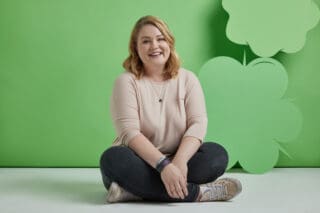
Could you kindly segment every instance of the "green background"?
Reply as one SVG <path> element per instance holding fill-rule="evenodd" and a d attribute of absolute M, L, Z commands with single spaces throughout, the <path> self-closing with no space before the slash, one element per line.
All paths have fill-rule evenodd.
<path fill-rule="evenodd" d="M 135 22 L 139 17 L 149 14 L 158 16 L 167 22 L 177 41 L 176 46 L 184 67 L 197 73 L 203 64 L 210 59 L 217 56 L 230 56 L 242 62 L 243 53 L 246 49 L 248 62 L 257 57 L 246 47 L 232 43 L 225 37 L 225 28 L 228 16 L 221 6 L 221 0 L 173 0 L 137 0 L 133 1 L 115 0 L 59 0 L 55 1 L 43 0 L 0 0 L 0 166 L 65 167 L 97 167 L 101 153 L 110 146 L 115 136 L 109 113 L 109 102 L 113 81 L 123 70 L 121 65 L 127 54 L 129 36 Z M 293 54 L 280 53 L 274 57 L 286 66 L 289 77 L 289 85 L 286 95 L 294 98 L 294 102 L 303 115 L 303 128 L 294 142 L 283 146 L 293 159 L 281 153 L 277 166 L 282 167 L 320 167 L 320 62 L 319 58 L 320 48 L 320 24 L 308 33 L 305 46 L 300 52 Z M 320 6 L 320 0 L 316 0 L 317 5 Z"/>

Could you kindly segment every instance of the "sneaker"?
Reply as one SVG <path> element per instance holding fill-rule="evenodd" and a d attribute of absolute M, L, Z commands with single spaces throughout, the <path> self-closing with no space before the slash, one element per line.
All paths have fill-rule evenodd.
<path fill-rule="evenodd" d="M 242 186 L 239 180 L 232 178 L 223 178 L 216 180 L 216 181 L 205 184 L 201 184 L 200 186 L 201 194 L 199 200 L 200 202 L 217 201 L 226 201 L 232 199 L 242 191 Z"/>
<path fill-rule="evenodd" d="M 121 187 L 115 182 L 112 182 L 109 188 L 107 196 L 107 202 L 112 203 L 130 201 L 136 201 L 141 200 L 143 199 L 127 191 Z"/>

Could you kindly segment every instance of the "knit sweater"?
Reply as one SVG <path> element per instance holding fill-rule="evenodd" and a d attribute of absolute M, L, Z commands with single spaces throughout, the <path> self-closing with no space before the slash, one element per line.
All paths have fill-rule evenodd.
<path fill-rule="evenodd" d="M 154 82 L 145 76 L 138 80 L 132 73 L 126 71 L 119 76 L 115 81 L 110 106 L 113 123 L 117 133 L 117 137 L 113 144 L 127 146 L 130 141 L 139 134 L 143 134 L 159 151 L 166 155 L 170 155 L 176 152 L 183 137 L 190 136 L 197 138 L 202 142 L 205 136 L 207 127 L 207 116 L 203 92 L 198 78 L 190 71 L 180 68 L 177 77 L 161 82 Z"/>

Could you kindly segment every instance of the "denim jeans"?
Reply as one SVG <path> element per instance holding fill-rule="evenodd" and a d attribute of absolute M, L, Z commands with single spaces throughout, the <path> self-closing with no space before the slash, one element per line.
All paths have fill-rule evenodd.
<path fill-rule="evenodd" d="M 188 195 L 183 199 L 172 198 L 168 195 L 159 173 L 152 167 L 137 155 L 129 147 L 119 146 L 115 146 L 108 149 L 103 153 L 100 159 L 100 166 L 103 182 L 106 188 L 109 189 L 111 182 L 115 181 L 124 189 L 148 201 L 169 202 L 191 202 L 195 201 L 199 193 L 199 184 L 207 183 L 215 180 L 224 173 L 228 163 L 228 155 L 225 149 L 219 144 L 212 142 L 207 142 L 202 144 L 196 153 L 192 157 L 187 164 L 188 168 L 187 186 L 188 190 Z"/>

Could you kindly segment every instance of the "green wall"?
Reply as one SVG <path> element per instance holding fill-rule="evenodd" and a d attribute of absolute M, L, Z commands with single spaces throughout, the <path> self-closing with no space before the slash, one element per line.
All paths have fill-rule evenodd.
<path fill-rule="evenodd" d="M 99 156 L 112 142 L 115 136 L 109 114 L 109 99 L 114 79 L 123 71 L 122 62 L 127 55 L 128 38 L 136 20 L 143 15 L 152 14 L 160 17 L 166 21 L 176 37 L 177 43 L 177 50 L 183 62 L 184 67 L 197 73 L 205 62 L 216 56 L 230 56 L 242 62 L 244 48 L 247 53 L 247 62 L 256 58 L 249 48 L 231 43 L 225 36 L 225 28 L 228 16 L 221 6 L 221 1 L 207 0 L 196 1 L 190 0 L 165 0 L 161 1 L 145 0 L 128 1 L 120 0 L 59 0 L 55 1 L 43 0 L 0 0 L 0 166 L 67 167 L 98 167 Z M 293 54 L 279 54 L 274 57 L 284 64 L 287 69 L 289 77 L 289 88 L 286 95 L 295 99 L 295 103 L 303 115 L 303 128 L 295 142 L 284 146 L 292 158 L 281 154 L 277 166 L 306 167 L 320 166 L 320 62 L 319 58 L 320 48 L 320 24 L 308 33 L 305 47 L 300 52 Z M 320 6 L 320 0 L 314 1 Z"/>

